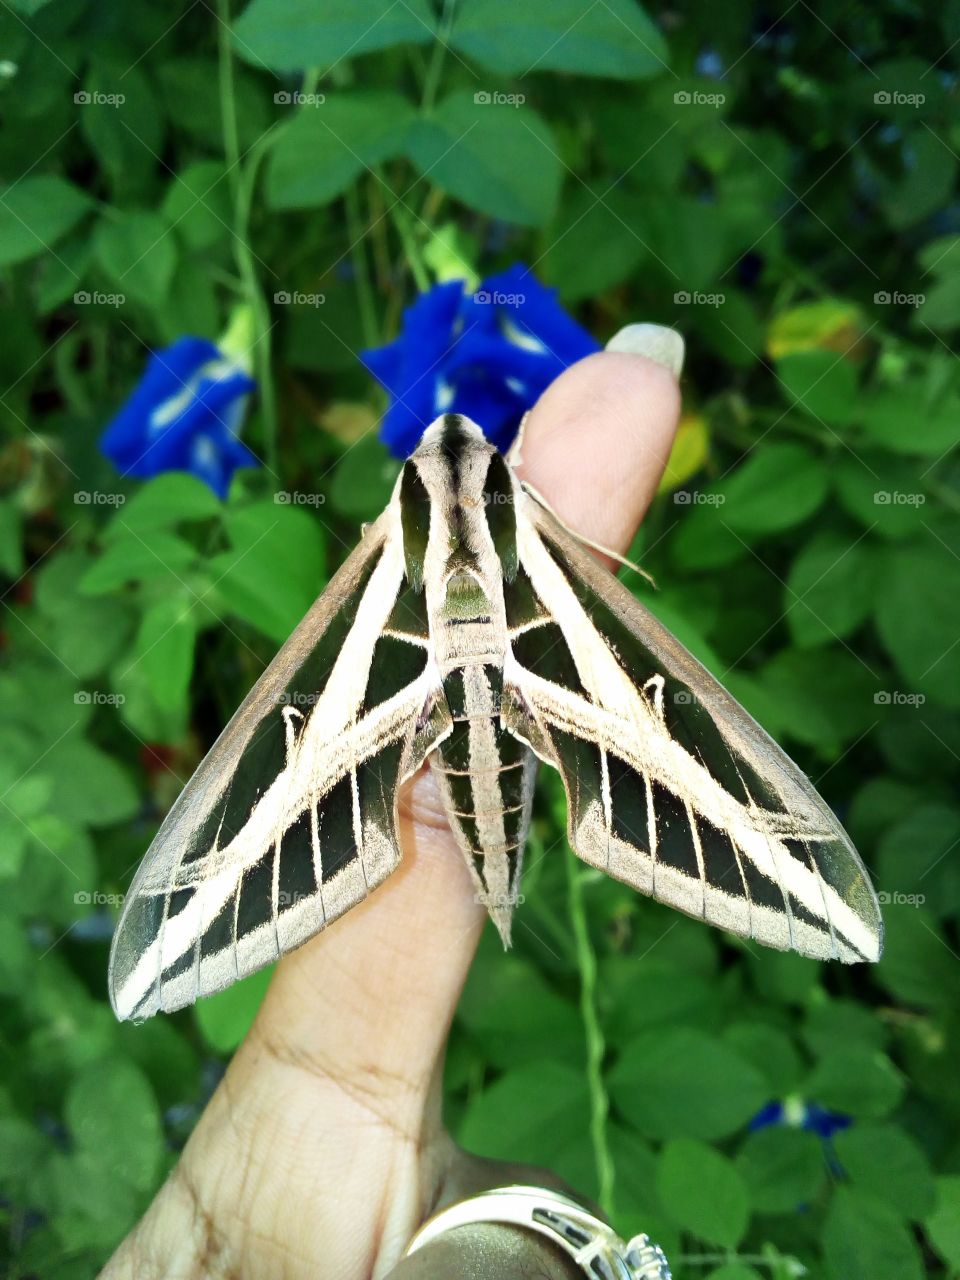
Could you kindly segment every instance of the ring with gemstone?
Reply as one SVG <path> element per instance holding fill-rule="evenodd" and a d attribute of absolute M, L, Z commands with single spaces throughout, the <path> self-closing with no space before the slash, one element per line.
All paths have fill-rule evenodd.
<path fill-rule="evenodd" d="M 489 1190 L 451 1205 L 431 1217 L 416 1233 L 407 1248 L 405 1256 L 409 1256 L 447 1232 L 461 1226 L 486 1222 L 527 1228 L 545 1236 L 567 1253 L 592 1280 L 671 1280 L 671 1273 L 664 1252 L 642 1232 L 625 1242 L 612 1228 L 569 1197 L 556 1191 L 530 1186 L 516 1185 Z"/>

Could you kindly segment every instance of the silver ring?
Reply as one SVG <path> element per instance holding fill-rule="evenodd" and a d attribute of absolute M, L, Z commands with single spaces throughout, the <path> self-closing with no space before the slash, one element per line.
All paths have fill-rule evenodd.
<path fill-rule="evenodd" d="M 533 1230 L 547 1237 L 564 1250 L 592 1280 L 671 1280 L 671 1273 L 664 1252 L 643 1233 L 625 1242 L 609 1226 L 562 1193 L 537 1187 L 517 1185 L 490 1190 L 447 1207 L 428 1220 L 416 1233 L 407 1248 L 405 1256 L 409 1256 L 441 1235 L 460 1226 L 488 1222 L 518 1226 Z"/>

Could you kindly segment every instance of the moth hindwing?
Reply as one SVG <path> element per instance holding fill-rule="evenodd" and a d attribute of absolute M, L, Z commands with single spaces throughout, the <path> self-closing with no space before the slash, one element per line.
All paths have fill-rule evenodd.
<path fill-rule="evenodd" d="M 114 938 L 110 966 L 110 995 L 118 1017 L 139 1018 L 189 1005 L 301 944 L 370 893 L 400 862 L 396 799 L 400 784 L 429 760 L 474 883 L 506 943 L 517 897 L 538 759 L 559 770 L 567 793 L 569 842 L 580 858 L 659 900 L 747 938 L 821 959 L 876 960 L 883 926 L 869 878 L 841 826 L 801 772 L 725 691 L 523 486 L 474 424 L 449 414 L 433 424 L 404 468 L 390 503 L 259 680 L 172 808 L 135 877 Z"/>

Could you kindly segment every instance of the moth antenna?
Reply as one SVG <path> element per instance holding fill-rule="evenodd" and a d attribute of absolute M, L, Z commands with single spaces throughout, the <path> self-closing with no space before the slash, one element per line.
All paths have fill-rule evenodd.
<path fill-rule="evenodd" d="M 657 583 L 653 576 L 639 565 L 609 548 L 589 538 L 568 526 L 540 493 L 526 481 L 521 481 L 522 488 L 557 521 L 564 531 L 581 544 L 610 557 L 622 565 L 637 573 L 656 589 Z"/>

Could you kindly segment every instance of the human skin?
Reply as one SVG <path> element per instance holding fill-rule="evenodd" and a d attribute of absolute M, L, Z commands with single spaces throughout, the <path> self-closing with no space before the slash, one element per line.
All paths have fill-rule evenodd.
<path fill-rule="evenodd" d="M 400 800 L 402 864 L 381 888 L 323 933 L 280 961 L 254 1025 L 238 1050 L 164 1187 L 102 1273 L 106 1280 L 427 1280 L 484 1274 L 490 1280 L 522 1275 L 558 1280 L 582 1273 L 531 1232 L 494 1227 L 448 1239 L 402 1262 L 404 1249 L 419 1225 L 439 1207 L 482 1188 L 520 1181 L 560 1186 L 550 1173 L 477 1159 L 459 1149 L 444 1128 L 441 1110 L 442 1063 L 449 1027 L 486 918 L 427 771 L 406 784 Z M 625 552 L 662 475 L 676 428 L 680 397 L 675 377 L 663 365 L 639 355 L 603 351 L 572 366 L 549 387 L 527 420 L 520 471 L 571 529 L 612 550 Z"/>

